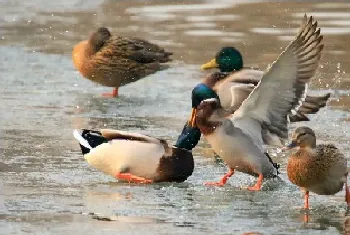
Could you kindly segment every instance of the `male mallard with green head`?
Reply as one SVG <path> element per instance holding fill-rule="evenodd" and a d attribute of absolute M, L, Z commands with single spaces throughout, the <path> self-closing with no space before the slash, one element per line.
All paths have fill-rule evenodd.
<path fill-rule="evenodd" d="M 220 72 L 215 72 L 207 76 L 202 83 L 198 84 L 192 91 L 192 96 L 194 101 L 192 107 L 194 109 L 198 106 L 201 101 L 208 98 L 214 98 L 219 97 L 222 107 L 228 111 L 231 114 L 235 112 L 258 84 L 263 76 L 264 71 L 259 70 L 246 67 L 243 67 L 243 59 L 241 54 L 237 48 L 227 46 L 218 51 L 214 59 L 207 63 L 202 65 L 201 69 L 219 68 Z M 318 112 L 320 108 L 325 107 L 326 104 L 330 96 L 330 92 L 325 95 L 317 97 L 318 96 L 307 96 L 301 101 L 301 105 L 297 110 L 293 110 L 288 116 L 291 122 L 306 121 L 310 121 L 306 114 L 314 114 Z M 214 90 L 217 95 L 212 95 Z"/>
<path fill-rule="evenodd" d="M 207 63 L 202 65 L 202 69 L 219 68 L 221 72 L 215 72 L 207 76 L 202 83 L 197 84 L 192 91 L 192 111 L 188 126 L 195 127 L 194 119 L 196 114 L 197 108 L 201 102 L 206 99 L 215 98 L 219 99 L 222 107 L 225 109 L 228 116 L 232 115 L 241 105 L 244 100 L 250 95 L 253 90 L 259 83 L 263 75 L 264 71 L 243 67 L 243 59 L 241 54 L 235 47 L 223 47 L 216 55 L 214 59 Z M 323 107 L 325 107 L 327 102 L 330 97 L 330 93 L 323 96 L 307 96 L 301 100 L 301 105 L 297 108 L 289 112 L 288 116 L 289 122 L 310 121 L 306 114 L 315 114 Z M 281 147 L 283 146 L 276 138 L 274 143 L 270 137 L 270 144 Z"/>
<path fill-rule="evenodd" d="M 316 145 L 316 136 L 314 132 L 311 128 L 303 126 L 296 128 L 292 135 L 292 143 L 284 149 L 292 149 L 298 147 L 298 150 L 290 155 L 288 160 L 287 171 L 288 177 L 291 182 L 304 190 L 305 194 L 304 209 L 309 209 L 309 192 L 313 192 L 320 195 L 332 195 L 337 193 L 342 190 L 345 184 L 345 200 L 348 206 L 350 205 L 350 194 L 347 182 L 347 161 L 344 155 L 332 144 L 324 144 Z"/>
<path fill-rule="evenodd" d="M 82 152 L 87 162 L 95 168 L 122 181 L 138 183 L 167 182 L 182 182 L 192 175 L 194 167 L 193 157 L 191 150 L 198 143 L 200 133 L 197 128 L 185 127 L 176 145 L 170 146 L 166 140 L 152 137 L 140 134 L 108 129 L 103 129 L 98 131 L 88 130 L 74 131 L 74 137 L 79 141 Z"/>
<path fill-rule="evenodd" d="M 118 96 L 118 88 L 124 85 L 141 79 L 162 69 L 162 64 L 171 61 L 169 57 L 172 53 L 166 51 L 162 48 L 156 45 L 141 39 L 117 35 L 113 36 L 107 28 L 102 27 L 90 34 L 89 39 L 78 43 L 74 48 L 72 54 L 73 62 L 76 69 L 86 78 L 94 82 L 110 87 L 114 87 L 112 94 L 104 94 L 104 96 L 110 96 L 114 97 Z"/>
<path fill-rule="evenodd" d="M 195 116 L 195 123 L 214 150 L 224 161 L 230 169 L 229 173 L 224 176 L 220 182 L 210 183 L 210 185 L 224 185 L 227 179 L 236 170 L 258 177 L 257 183 L 253 186 L 248 188 L 250 190 L 260 190 L 264 178 L 269 178 L 274 176 L 278 173 L 276 167 L 267 155 L 263 144 L 269 144 L 269 136 L 274 135 L 282 144 L 288 137 L 288 116 L 292 109 L 298 106 L 307 88 L 307 84 L 316 72 L 323 48 L 321 42 L 323 38 L 317 28 L 317 22 L 314 23 L 312 16 L 308 19 L 305 15 L 296 38 L 292 41 L 280 55 L 277 60 L 268 67 L 258 85 L 254 89 L 249 96 L 229 119 L 219 100 L 215 98 L 202 101 L 198 107 Z"/>

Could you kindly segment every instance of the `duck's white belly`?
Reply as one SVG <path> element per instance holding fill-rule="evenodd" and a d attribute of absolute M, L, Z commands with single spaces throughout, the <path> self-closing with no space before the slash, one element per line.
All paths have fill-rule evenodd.
<path fill-rule="evenodd" d="M 91 150 L 89 154 L 85 155 L 85 158 L 90 165 L 99 170 L 114 177 L 122 171 L 126 171 L 134 175 L 150 179 L 154 178 L 157 174 L 157 170 L 160 159 L 164 153 L 164 149 L 163 146 L 159 145 L 135 141 L 121 140 L 115 140 L 110 143 L 102 144 Z"/>
<path fill-rule="evenodd" d="M 243 135 L 235 136 L 227 135 L 222 127 L 218 127 L 215 132 L 209 135 L 205 136 L 207 140 L 211 145 L 213 149 L 225 162 L 228 166 L 242 172 L 249 174 L 262 174 L 262 165 L 260 160 L 262 154 L 260 150 L 251 143 L 249 139 Z M 263 163 L 265 163 L 265 159 L 263 159 Z"/>

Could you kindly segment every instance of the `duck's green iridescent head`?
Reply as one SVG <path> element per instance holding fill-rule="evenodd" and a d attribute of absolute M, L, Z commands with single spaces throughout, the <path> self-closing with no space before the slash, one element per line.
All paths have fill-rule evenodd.
<path fill-rule="evenodd" d="M 221 72 L 229 72 L 238 71 L 242 69 L 243 67 L 243 59 L 241 54 L 236 48 L 232 47 L 224 47 L 216 54 L 215 59 L 214 59 L 209 62 L 202 65 L 200 68 L 204 70 L 214 68 L 219 68 Z"/>
<path fill-rule="evenodd" d="M 191 96 L 192 102 L 192 108 L 197 108 L 202 101 L 206 99 L 214 98 L 218 98 L 218 96 L 216 92 L 205 84 L 203 83 L 199 83 L 193 88 L 192 93 L 192 98 Z"/>
<path fill-rule="evenodd" d="M 188 123 L 190 127 L 195 127 L 195 122 L 196 110 L 199 105 L 202 101 L 206 99 L 215 98 L 219 99 L 219 98 L 216 92 L 205 84 L 204 83 L 200 83 L 196 85 L 192 91 L 192 112 L 189 123 Z"/>

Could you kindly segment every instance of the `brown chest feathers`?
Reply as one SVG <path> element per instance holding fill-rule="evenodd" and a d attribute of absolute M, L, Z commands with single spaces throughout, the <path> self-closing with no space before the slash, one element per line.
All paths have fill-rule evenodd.
<path fill-rule="evenodd" d="M 194 163 L 193 156 L 191 152 L 184 149 L 172 147 L 171 149 L 173 153 L 169 156 L 163 156 L 160 161 L 159 165 L 157 169 L 158 175 L 154 181 L 157 182 L 167 181 L 168 182 L 181 182 L 185 181 L 188 177 L 192 175 L 194 168 Z"/>
<path fill-rule="evenodd" d="M 201 101 L 203 102 L 198 106 L 195 121 L 196 125 L 200 130 L 203 135 L 208 135 L 212 134 L 215 130 L 217 128 L 221 126 L 222 125 L 222 121 L 214 121 L 210 120 L 214 113 L 215 112 L 220 108 L 220 104 L 216 101 L 212 102 Z"/>

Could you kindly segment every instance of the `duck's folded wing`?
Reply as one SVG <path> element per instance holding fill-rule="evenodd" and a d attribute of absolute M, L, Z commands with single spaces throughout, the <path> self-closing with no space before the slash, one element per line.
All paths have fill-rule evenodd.
<path fill-rule="evenodd" d="M 233 121 L 237 120 L 251 122 L 252 119 L 260 123 L 262 127 L 267 129 L 272 133 L 283 139 L 288 137 L 288 130 L 287 126 L 288 122 L 287 117 L 291 110 L 299 105 L 300 101 L 304 94 L 307 87 L 307 84 L 317 69 L 323 46 L 321 43 L 323 37 L 320 35 L 320 31 L 317 27 L 317 22 L 313 23 L 312 17 L 307 20 L 306 14 L 297 36 L 280 55 L 276 61 L 269 67 L 258 85 L 235 113 L 232 118 Z"/>
<path fill-rule="evenodd" d="M 128 38 L 127 42 L 126 51 L 128 58 L 138 62 L 141 63 L 165 62 L 171 61 L 172 60 L 168 57 L 173 54 L 173 53 L 165 51 L 165 49 L 157 45 L 141 39 L 135 38 Z"/>
<path fill-rule="evenodd" d="M 223 108 L 228 111 L 232 114 L 240 107 L 242 103 L 249 95 L 253 90 L 255 88 L 254 84 L 245 84 L 233 82 L 225 82 L 218 86 L 216 91 L 220 99 L 220 102 Z"/>
<path fill-rule="evenodd" d="M 162 144 L 167 141 L 145 135 L 137 133 L 133 133 L 119 130 L 109 129 L 101 129 L 100 131 L 103 137 L 104 137 L 108 140 L 119 139 L 130 140 L 135 141 L 139 141 L 149 143 L 158 144 Z"/>
<path fill-rule="evenodd" d="M 241 71 L 235 72 L 231 74 L 226 78 L 225 79 L 223 83 L 226 82 L 231 82 L 245 84 L 252 84 L 257 85 L 260 81 L 264 73 L 265 72 L 260 70 L 254 69 L 242 69 Z"/>
<path fill-rule="evenodd" d="M 253 91 L 254 87 L 258 84 L 261 79 L 263 75 L 263 71 L 251 69 L 244 69 L 237 72 L 231 74 L 221 81 L 217 83 L 214 87 L 214 89 L 219 96 L 222 107 L 231 113 L 233 113 L 240 107 L 242 103 L 249 95 Z"/>

